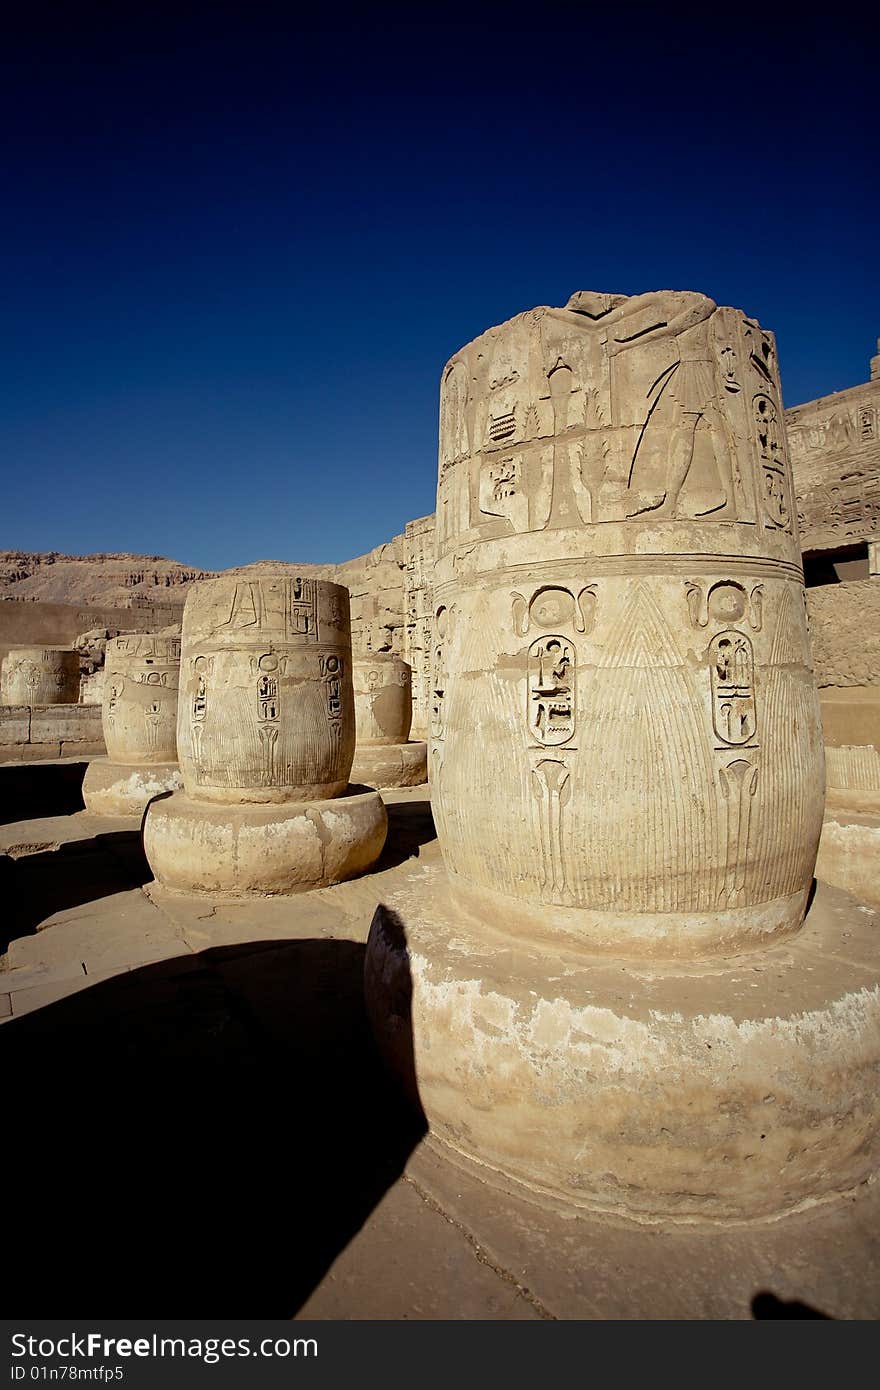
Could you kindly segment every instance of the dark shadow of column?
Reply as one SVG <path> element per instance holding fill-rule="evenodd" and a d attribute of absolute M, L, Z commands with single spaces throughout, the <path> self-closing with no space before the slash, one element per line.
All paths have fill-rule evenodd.
<path fill-rule="evenodd" d="M 769 1291 L 761 1291 L 754 1296 L 751 1303 L 752 1316 L 755 1320 L 776 1319 L 809 1319 L 832 1320 L 828 1315 L 799 1300 L 784 1301 Z"/>
<path fill-rule="evenodd" d="M 4 892 L 0 920 L 0 953 L 5 952 L 11 940 L 34 933 L 41 923 L 54 914 L 117 893 L 140 887 L 153 878 L 144 855 L 140 831 L 136 829 L 101 833 L 91 838 L 66 842 L 53 849 L 6 858 L 2 880 Z"/>
<path fill-rule="evenodd" d="M 44 762 L 36 761 L 3 764 L 0 768 L 0 825 L 38 818 L 73 814 L 84 809 L 82 787 L 88 762 Z"/>
<path fill-rule="evenodd" d="M 124 1317 L 291 1317 L 399 1175 L 425 1129 L 389 1080 L 373 1047 L 363 1004 L 364 946 L 348 941 L 310 939 L 243 944 L 149 966 L 106 981 L 0 1028 L 6 1126 L 5 1242 L 9 1263 L 8 1311 Z"/>

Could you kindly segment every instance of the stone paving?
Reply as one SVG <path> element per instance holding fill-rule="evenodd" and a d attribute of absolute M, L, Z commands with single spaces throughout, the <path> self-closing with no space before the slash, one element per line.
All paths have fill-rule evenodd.
<path fill-rule="evenodd" d="M 851 1319 L 880 1316 L 880 1187 L 871 1183 L 846 1199 L 780 1221 L 736 1227 L 648 1225 L 551 1209 L 491 1186 L 437 1154 L 387 1081 L 373 1051 L 360 997 L 364 944 L 373 910 L 384 894 L 439 857 L 425 787 L 389 793 L 390 840 L 376 872 L 360 880 L 292 898 L 233 904 L 170 896 L 151 883 L 135 823 L 94 818 L 83 811 L 0 825 L 0 877 L 8 950 L 0 965 L 0 1026 L 9 1158 L 4 1234 L 12 1281 L 10 1310 L 114 1316 L 284 1316 L 321 1319 L 520 1319 L 828 1317 Z M 85 1239 L 95 1257 L 80 1264 L 75 1253 Z"/>

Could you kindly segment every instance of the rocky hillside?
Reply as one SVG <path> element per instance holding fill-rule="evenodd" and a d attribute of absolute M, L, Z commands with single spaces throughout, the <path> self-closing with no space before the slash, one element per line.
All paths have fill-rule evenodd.
<path fill-rule="evenodd" d="M 17 551 L 0 551 L 0 598 L 105 607 L 126 607 L 146 602 L 183 603 L 189 586 L 195 580 L 211 577 L 211 572 L 191 568 L 163 557 L 120 553 L 73 556 L 56 553 L 29 553 Z"/>

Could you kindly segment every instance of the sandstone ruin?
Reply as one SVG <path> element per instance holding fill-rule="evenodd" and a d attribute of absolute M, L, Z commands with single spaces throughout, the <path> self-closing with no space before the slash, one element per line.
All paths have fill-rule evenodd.
<path fill-rule="evenodd" d="M 806 622 L 797 523 L 773 336 L 742 314 L 694 293 L 666 291 L 633 297 L 577 292 L 563 309 L 538 308 L 489 331 L 452 358 L 442 376 L 430 760 L 431 797 L 446 869 L 377 909 L 368 949 L 367 994 L 378 1041 L 406 1086 L 413 1080 L 400 1055 L 401 1003 L 411 996 L 415 1076 L 436 1145 L 487 1175 L 571 1203 L 647 1217 L 750 1217 L 780 1212 L 864 1181 L 876 1161 L 877 1126 L 868 1069 L 880 1060 L 877 949 L 856 910 L 835 916 L 818 895 L 805 921 L 823 813 L 823 745 Z M 816 951 L 836 964 L 816 980 Z"/>
<path fill-rule="evenodd" d="M 4 656 L 0 670 L 0 693 L 4 705 L 15 706 L 55 705 L 77 703 L 79 696 L 79 655 L 73 650 L 36 647 L 14 647 Z"/>
<path fill-rule="evenodd" d="M 577 292 L 564 308 L 540 307 L 489 330 L 453 356 L 442 374 L 437 510 L 358 558 L 323 564 L 258 563 L 219 575 L 153 556 L 0 553 L 0 658 L 19 647 L 67 649 L 64 704 L 44 703 L 34 681 L 0 712 L 0 879 L 26 909 L 0 965 L 0 1022 L 83 991 L 83 999 L 161 962 L 158 1005 L 140 1011 L 166 1037 L 166 999 L 179 995 L 185 1047 L 250 1050 L 255 1021 L 276 1041 L 309 992 L 343 1066 L 350 1037 L 336 1034 L 335 958 L 346 958 L 358 995 L 369 929 L 365 995 L 375 1036 L 392 1076 L 432 1126 L 415 1169 L 451 1216 L 477 1192 L 493 1250 L 508 1243 L 508 1268 L 592 1263 L 600 1250 L 619 1291 L 645 1263 L 644 1314 L 661 1316 L 675 1301 L 655 1266 L 658 1242 L 691 1281 L 682 1316 L 732 1306 L 704 1275 L 707 1222 L 716 1269 L 787 1268 L 795 1293 L 804 1271 L 857 1317 L 877 1304 L 866 1284 L 876 1222 L 878 1015 L 877 911 L 880 885 L 880 355 L 867 382 L 783 412 L 774 337 L 752 319 L 690 291 L 627 296 Z M 126 994 L 117 1037 L 125 1057 L 134 1031 Z M 263 974 L 271 983 L 262 1011 L 250 987 Z"/>
<path fill-rule="evenodd" d="M 87 809 L 96 814 L 142 816 L 152 798 L 181 786 L 176 743 L 180 647 L 180 638 L 154 635 L 130 635 L 109 640 L 106 647 L 102 704 L 102 724 L 108 757 L 90 762 L 83 784 L 83 796 Z"/>
<path fill-rule="evenodd" d="M 880 586 L 877 581 L 880 570 L 880 356 L 871 360 L 871 380 L 787 411 L 787 431 L 795 474 L 810 623 L 822 711 L 827 773 L 827 804 L 818 864 L 821 877 L 880 903 Z"/>
<path fill-rule="evenodd" d="M 389 653 L 377 653 L 373 657 L 354 662 L 354 687 L 357 743 L 352 781 L 382 788 L 419 785 L 427 780 L 427 744 L 423 741 L 409 741 L 412 722 L 412 671 L 407 663 Z"/>
<path fill-rule="evenodd" d="M 184 789 L 151 803 L 144 826 L 145 851 L 159 884 L 176 891 L 234 895 L 294 893 L 335 883 L 369 869 L 381 853 L 387 830 L 387 815 L 379 794 L 348 787 L 356 740 L 348 594 L 342 586 L 282 571 L 210 580 L 191 590 L 184 610 L 177 744 Z"/>

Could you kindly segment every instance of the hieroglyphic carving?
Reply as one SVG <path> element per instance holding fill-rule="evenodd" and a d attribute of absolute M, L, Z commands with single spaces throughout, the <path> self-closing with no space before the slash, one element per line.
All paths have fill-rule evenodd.
<path fill-rule="evenodd" d="M 445 646 L 449 628 L 449 609 L 442 604 L 435 613 L 434 624 L 435 639 L 432 660 L 430 731 L 432 739 L 441 739 L 445 738 L 445 706 L 447 679 L 445 656 Z"/>
<path fill-rule="evenodd" d="M 325 685 L 327 717 L 335 759 L 338 755 L 342 730 L 343 703 L 342 698 L 342 685 L 344 673 L 343 658 L 333 653 L 320 656 L 320 672 Z"/>
<path fill-rule="evenodd" d="M 531 626 L 546 628 L 556 628 L 571 623 L 579 634 L 591 632 L 595 622 L 596 585 L 583 586 L 576 595 L 569 589 L 556 585 L 544 585 L 535 591 L 530 600 L 516 592 L 511 593 L 514 629 L 518 637 L 527 636 Z"/>
<path fill-rule="evenodd" d="M 200 781 L 202 774 L 201 754 L 204 725 L 208 711 L 208 676 L 213 663 L 209 657 L 197 656 L 192 663 L 195 679 L 195 689 L 191 703 L 191 734 L 197 770 L 197 776 Z"/>
<path fill-rule="evenodd" d="M 717 738 L 725 745 L 747 745 L 754 739 L 757 728 L 754 682 L 754 661 L 751 642 L 745 635 L 734 630 L 727 630 L 713 638 L 709 648 L 713 727 Z"/>
<path fill-rule="evenodd" d="M 720 782 L 727 809 L 727 842 L 726 875 L 724 895 L 728 903 L 738 899 L 745 889 L 752 807 L 758 783 L 758 767 L 743 759 L 737 759 L 719 771 Z"/>
<path fill-rule="evenodd" d="M 776 404 L 768 395 L 761 393 L 754 397 L 753 408 L 756 431 L 756 441 L 763 478 L 762 495 L 765 519 L 770 525 L 785 530 L 790 530 L 792 525 L 789 499 L 790 489 L 786 472 L 782 428 Z"/>
<path fill-rule="evenodd" d="M 563 812 L 571 797 L 570 773 L 562 760 L 541 759 L 533 769 L 531 781 L 533 795 L 537 803 L 541 849 L 540 874 L 542 902 L 548 903 L 564 901 L 567 890 L 564 843 L 562 829 Z"/>
<path fill-rule="evenodd" d="M 793 464 L 797 510 L 804 550 L 832 548 L 875 536 L 880 530 L 880 435 L 877 428 L 880 417 L 880 378 L 785 411 L 786 427 Z"/>
<path fill-rule="evenodd" d="M 759 632 L 763 624 L 763 584 L 754 585 L 748 594 L 743 585 L 735 581 L 719 581 L 709 587 L 688 580 L 685 585 L 688 608 L 691 622 L 694 627 L 705 628 L 711 619 L 727 624 L 739 621 L 746 614 L 752 631 Z"/>
<path fill-rule="evenodd" d="M 56 648 L 12 647 L 4 657 L 0 669 L 0 703 L 7 705 L 35 705 L 77 702 L 79 697 L 80 673 L 79 655 L 75 650 Z"/>
<path fill-rule="evenodd" d="M 206 582 L 188 596 L 184 625 L 187 679 L 178 728 L 180 763 L 187 791 L 207 800 L 274 802 L 340 794 L 347 784 L 354 748 L 354 703 L 349 666 L 351 648 L 348 593 L 338 585 L 285 570 L 268 570 L 243 579 L 238 576 Z"/>
<path fill-rule="evenodd" d="M 298 636 L 308 636 L 317 641 L 318 636 L 315 603 L 315 584 L 313 580 L 297 576 L 291 582 L 290 625 L 290 634 Z M 338 625 L 339 613 L 339 605 L 337 600 L 330 600 L 330 622 L 334 622 L 334 603 L 335 607 L 336 620 L 334 625 Z"/>
<path fill-rule="evenodd" d="M 576 306 L 576 295 L 564 310 L 538 309 L 484 335 L 452 361 L 444 378 L 441 412 L 441 463 L 438 496 L 438 539 L 441 555 L 457 536 L 506 534 L 633 519 L 649 513 L 655 520 L 710 519 L 757 524 L 757 497 L 767 526 L 791 531 L 792 510 L 773 336 L 735 311 L 719 308 L 704 294 L 670 291 L 633 296 L 608 296 L 611 307 L 595 317 Z"/>
<path fill-rule="evenodd" d="M 277 778 L 276 751 L 279 729 L 279 695 L 278 682 L 279 658 L 273 651 L 260 656 L 257 663 L 260 673 L 257 680 L 257 718 L 262 757 L 262 784 L 268 786 L 275 785 Z"/>
<path fill-rule="evenodd" d="M 412 732 L 415 737 L 421 738 L 427 735 L 430 705 L 433 610 L 433 577 L 435 542 L 435 518 L 429 515 L 407 524 L 404 539 L 404 593 L 405 625 L 402 656 L 412 669 Z"/>
<path fill-rule="evenodd" d="M 154 753 L 158 752 L 160 726 L 162 711 L 162 707 L 158 701 L 152 701 L 144 708 L 144 716 L 147 738 L 147 745 L 150 752 Z"/>
<path fill-rule="evenodd" d="M 641 931 L 646 950 L 675 950 L 690 937 L 711 940 L 713 913 L 729 906 L 718 939 L 752 939 L 758 904 L 778 903 L 763 919 L 795 926 L 809 882 L 813 825 L 821 814 L 821 746 L 806 634 L 787 619 L 786 655 L 765 628 L 777 629 L 780 604 L 803 599 L 774 338 L 734 309 L 719 308 L 703 294 L 675 291 L 629 297 L 578 293 L 564 309 L 535 309 L 489 331 L 454 357 L 464 402 L 466 451 L 442 447 L 435 593 L 437 617 L 456 605 L 455 639 L 434 635 L 435 785 L 431 795 L 445 862 L 454 877 L 517 902 L 525 931 L 532 903 L 554 903 L 553 929 L 606 942 L 620 923 L 619 943 L 627 950 Z"/>
<path fill-rule="evenodd" d="M 178 638 L 152 634 L 130 634 L 106 642 L 103 720 L 105 739 L 110 762 L 126 764 L 158 764 L 176 762 L 176 729 L 178 710 L 180 643 Z"/>
<path fill-rule="evenodd" d="M 537 639 L 529 648 L 527 690 L 527 727 L 532 740 L 541 745 L 551 747 L 568 743 L 575 734 L 576 658 L 574 646 L 562 637 L 554 635 Z"/>

